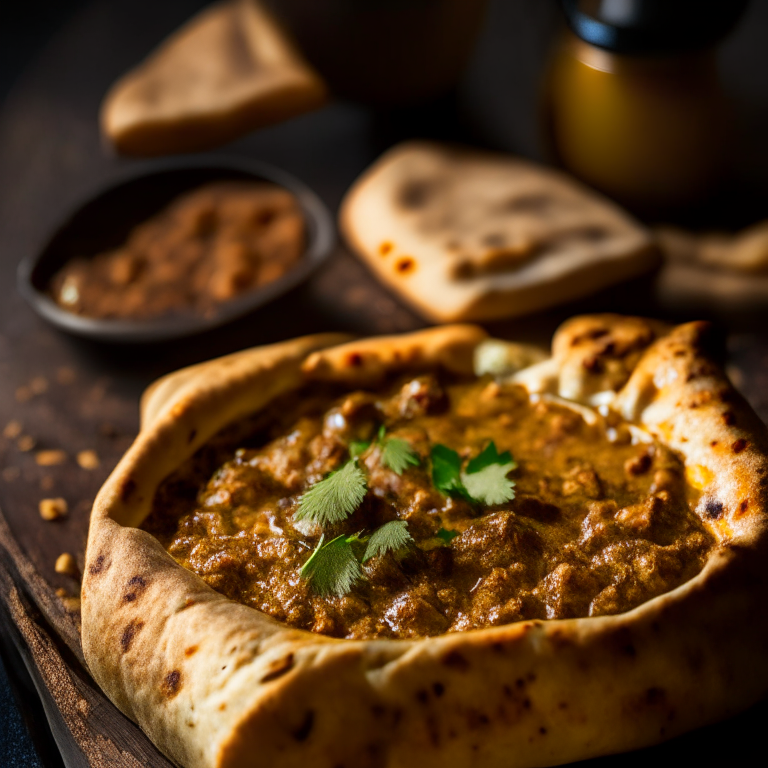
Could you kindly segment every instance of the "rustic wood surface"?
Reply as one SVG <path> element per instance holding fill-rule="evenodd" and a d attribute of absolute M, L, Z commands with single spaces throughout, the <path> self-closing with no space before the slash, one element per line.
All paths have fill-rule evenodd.
<path fill-rule="evenodd" d="M 90 505 L 99 486 L 130 443 L 138 426 L 138 395 L 151 380 L 177 367 L 246 347 L 319 330 L 345 330 L 363 334 L 403 331 L 422 327 L 423 321 L 379 285 L 341 245 L 327 265 L 309 282 L 268 307 L 224 329 L 178 343 L 136 347 L 108 347 L 71 338 L 44 324 L 15 292 L 15 268 L 20 258 L 40 247 L 53 226 L 80 201 L 101 188 L 130 162 L 112 157 L 100 144 L 96 123 L 99 99 L 111 82 L 203 3 L 198 0 L 116 0 L 93 5 L 56 38 L 8 101 L 0 125 L 0 431 L 0 572 L 0 647 L 13 648 L 32 678 L 66 766 L 169 766 L 144 735 L 103 697 L 83 666 L 76 603 L 78 579 L 54 573 L 54 562 L 61 552 L 72 552 L 81 567 Z M 347 185 L 380 151 L 399 139 L 415 135 L 456 138 L 535 153 L 535 122 L 531 117 L 536 78 L 556 23 L 551 8 L 541 2 L 508 3 L 492 3 L 491 19 L 464 89 L 427 110 L 381 114 L 341 103 L 236 143 L 230 153 L 271 162 L 297 175 L 317 191 L 334 211 Z M 748 757 L 752 749 L 762 749 L 762 730 L 768 709 L 764 703 L 730 720 L 649 750 L 590 762 L 595 765 L 628 766 L 672 758 L 705 764 Z M 764 419 L 768 420 L 768 332 L 764 310 L 750 306 L 749 311 L 714 317 L 728 335 L 728 366 L 735 381 Z M 661 314 L 674 319 L 690 318 L 690 311 L 654 305 L 652 279 L 646 279 L 534 318 L 488 326 L 495 334 L 545 343 L 558 323 L 573 312 L 612 310 Z M 45 523 L 37 513 L 40 499 L 64 497 L 70 510 L 63 520 Z M 513 120 L 492 101 L 506 88 L 526 119 Z M 504 30 L 526 29 L 514 54 L 506 54 Z M 64 451 L 61 463 L 41 467 L 39 451 Z M 84 450 L 95 451 L 99 466 L 83 469 L 75 457 Z"/>

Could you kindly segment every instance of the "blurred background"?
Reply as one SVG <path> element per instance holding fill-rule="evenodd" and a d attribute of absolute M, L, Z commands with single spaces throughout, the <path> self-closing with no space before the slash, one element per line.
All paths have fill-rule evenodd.
<path fill-rule="evenodd" d="M 458 130 L 453 126 L 443 126 L 446 133 L 470 132 L 487 145 L 539 159 L 544 157 L 541 114 L 546 69 L 555 56 L 565 26 L 564 15 L 557 0 L 490 0 L 482 13 L 469 13 L 464 40 L 454 40 L 456 66 L 459 115 L 468 122 Z M 77 52 L 83 57 L 103 54 L 105 46 L 112 47 L 113 66 L 89 74 L 89 82 L 83 82 L 83 94 L 99 79 L 107 86 L 115 73 L 136 63 L 162 40 L 164 36 L 207 4 L 201 0 L 162 0 L 149 6 L 136 5 L 133 14 L 122 17 L 120 0 L 60 0 L 41 0 L 35 4 L 4 3 L 0 11 L 0 99 L 5 100 L 19 78 L 44 50 L 53 36 L 63 44 L 69 24 L 72 35 L 82 34 L 101 23 L 103 39 L 90 41 Z M 752 0 L 725 39 L 715 46 L 722 85 L 734 109 L 739 133 L 733 148 L 740 173 L 763 179 L 768 168 L 768 149 L 762 139 L 768 124 L 765 32 L 768 28 L 768 1 Z M 370 40 L 355 38 L 351 28 L 338 27 L 336 15 L 325 13 L 328 7 L 345 6 L 345 2 L 313 4 L 296 0 L 271 0 L 269 6 L 286 17 L 297 20 L 293 30 L 311 61 L 329 76 L 336 94 L 361 96 L 361 84 L 343 73 L 338 63 L 349 60 L 338 52 L 342 38 L 353 54 L 362 56 L 370 47 Z M 409 48 L 417 45 L 417 34 L 405 39 L 400 34 L 387 45 L 402 51 L 403 71 L 387 73 L 391 82 L 408 82 Z M 389 5 L 399 11 L 437 4 L 403 0 Z M 728 17 L 729 2 L 723 2 L 716 13 Z M 695 12 L 680 27 L 696 25 Z M 73 72 L 85 62 L 71 61 Z M 370 8 L 382 7 L 381 0 L 374 0 Z M 599 7 L 600 3 L 585 2 L 583 7 Z M 120 19 L 120 29 L 106 22 Z M 482 10 L 483 3 L 468 4 Z M 316 22 L 325 17 L 325 26 Z M 702 11 L 711 4 L 701 4 Z"/>

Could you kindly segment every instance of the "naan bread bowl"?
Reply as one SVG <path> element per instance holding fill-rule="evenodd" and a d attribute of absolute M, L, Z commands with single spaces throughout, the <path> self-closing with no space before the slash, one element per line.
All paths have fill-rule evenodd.
<path fill-rule="evenodd" d="M 165 754 L 184 767 L 282 766 L 546 766 L 642 747 L 731 715 L 759 700 L 768 690 L 768 621 L 764 609 L 768 580 L 765 493 L 768 476 L 766 429 L 709 357 L 707 324 L 691 323 L 674 328 L 642 319 L 597 315 L 572 319 L 556 332 L 551 358 L 517 369 L 537 356 L 511 344 L 508 365 L 481 328 L 455 325 L 401 336 L 356 340 L 334 334 L 314 336 L 238 353 L 171 374 L 153 385 L 143 397 L 141 433 L 96 498 L 91 519 L 82 594 L 83 647 L 91 673 L 115 704 L 141 727 Z M 374 386 L 390 373 L 436 371 L 472 378 L 476 367 L 494 369 L 501 387 L 510 379 L 535 398 L 563 402 L 576 413 L 612 412 L 644 439 L 654 439 L 675 453 L 684 465 L 695 514 L 715 543 L 702 570 L 689 581 L 624 613 L 559 620 L 532 620 L 411 640 L 345 640 L 296 629 L 214 591 L 199 576 L 180 566 L 152 535 L 140 529 L 160 484 L 224 427 L 272 404 L 288 390 L 334 382 L 351 389 Z"/>

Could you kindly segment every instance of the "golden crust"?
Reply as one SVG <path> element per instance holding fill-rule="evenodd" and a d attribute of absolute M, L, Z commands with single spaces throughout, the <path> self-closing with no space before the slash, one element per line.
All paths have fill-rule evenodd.
<path fill-rule="evenodd" d="M 698 511 L 720 542 L 703 571 L 690 582 L 625 614 L 597 618 L 528 622 L 413 641 L 343 641 L 290 629 L 252 609 L 227 600 L 173 561 L 153 537 L 133 527 L 146 516 L 156 484 L 226 423 L 267 405 L 275 395 L 314 378 L 371 381 L 394 367 L 443 365 L 464 370 L 485 333 L 467 326 L 434 329 L 400 337 L 350 342 L 336 335 L 311 337 L 242 353 L 173 374 L 153 386 L 142 401 L 143 425 L 136 442 L 99 493 L 92 516 L 83 588 L 83 645 L 91 672 L 113 701 L 143 728 L 164 752 L 188 768 L 270 765 L 361 766 L 543 766 L 640 747 L 727 716 L 755 702 L 768 691 L 768 627 L 763 596 L 768 584 L 765 488 L 768 482 L 767 431 L 706 353 L 708 326 L 697 322 L 670 329 L 656 322 L 607 315 L 576 318 L 557 331 L 552 360 L 527 380 L 530 387 L 588 404 L 599 394 L 626 418 L 681 452 L 690 478 L 704 491 Z"/>

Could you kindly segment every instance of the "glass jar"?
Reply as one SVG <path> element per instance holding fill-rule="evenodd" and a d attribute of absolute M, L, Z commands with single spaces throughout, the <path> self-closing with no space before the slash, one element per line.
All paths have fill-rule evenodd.
<path fill-rule="evenodd" d="M 565 34 L 551 62 L 546 85 L 546 116 L 548 137 L 555 160 L 584 181 L 637 211 L 656 212 L 690 206 L 705 199 L 717 186 L 729 168 L 731 109 L 718 77 L 714 43 L 732 27 L 746 3 L 739 0 L 698 6 L 685 0 L 662 3 L 656 0 L 563 1 L 571 30 Z"/>

